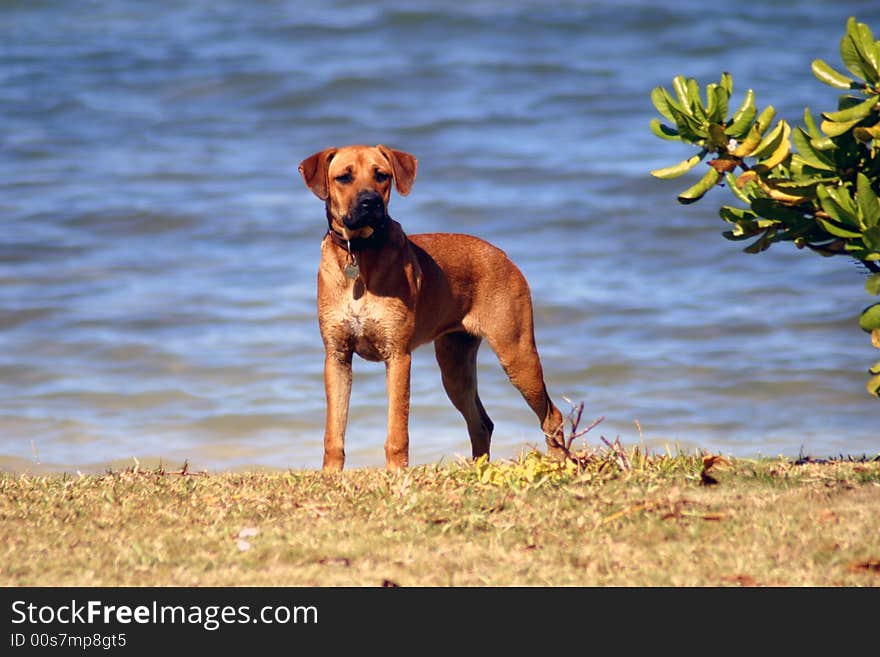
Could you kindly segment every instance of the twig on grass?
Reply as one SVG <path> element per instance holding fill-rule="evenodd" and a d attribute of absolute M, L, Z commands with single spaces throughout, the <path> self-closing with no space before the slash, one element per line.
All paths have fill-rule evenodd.
<path fill-rule="evenodd" d="M 202 471 L 190 471 L 188 460 L 185 460 L 179 470 L 168 471 L 161 462 L 153 469 L 143 469 L 138 459 L 133 457 L 134 465 L 123 470 L 118 474 L 141 476 L 180 476 L 184 477 L 199 476 L 208 476 L 208 472 L 204 470 Z M 111 475 L 117 474 L 109 467 L 106 474 Z"/>
<path fill-rule="evenodd" d="M 587 434 L 604 420 L 604 416 L 599 417 L 584 429 L 579 429 L 584 407 L 583 401 L 576 405 L 566 397 L 562 397 L 572 406 L 560 429 L 563 435 L 555 434 L 545 434 L 549 445 L 562 453 L 563 459 L 574 463 L 582 470 L 587 464 L 595 460 L 595 454 L 586 447 L 579 452 L 573 452 L 572 447 L 575 440 Z M 570 427 L 567 435 L 563 432 L 566 424 Z"/>
<path fill-rule="evenodd" d="M 613 443 L 609 442 L 604 436 L 600 436 L 601 440 L 606 444 L 614 455 L 618 462 L 619 467 L 624 471 L 628 472 L 632 470 L 632 467 L 618 436 L 615 439 Z"/>

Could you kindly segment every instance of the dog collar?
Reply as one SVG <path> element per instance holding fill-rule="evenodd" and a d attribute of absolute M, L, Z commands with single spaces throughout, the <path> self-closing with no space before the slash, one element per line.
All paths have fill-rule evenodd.
<path fill-rule="evenodd" d="M 353 248 L 351 240 L 347 240 L 341 235 L 329 227 L 327 234 L 333 242 L 342 248 L 347 252 L 347 261 L 344 270 L 345 276 L 353 281 L 358 278 L 360 271 L 356 253 L 357 249 Z M 363 238 L 356 238 L 363 242 Z"/>
<path fill-rule="evenodd" d="M 387 223 L 387 217 L 377 226 L 373 228 L 373 233 L 368 237 L 356 237 L 349 240 L 329 226 L 327 233 L 331 238 L 334 243 L 352 254 L 362 251 L 369 248 L 375 248 L 379 246 L 386 233 Z"/>

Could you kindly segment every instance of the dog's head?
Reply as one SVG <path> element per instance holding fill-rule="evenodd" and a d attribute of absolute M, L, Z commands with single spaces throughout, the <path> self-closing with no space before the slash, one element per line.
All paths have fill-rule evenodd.
<path fill-rule="evenodd" d="M 374 147 L 357 145 L 338 148 L 329 148 L 312 155 L 301 162 L 299 170 L 306 184 L 312 192 L 326 203 L 328 220 L 331 228 L 345 239 L 369 238 L 377 227 L 383 225 L 387 218 L 387 210 L 393 181 L 398 192 L 402 195 L 408 195 L 416 176 L 417 160 L 411 154 L 379 145 Z"/>

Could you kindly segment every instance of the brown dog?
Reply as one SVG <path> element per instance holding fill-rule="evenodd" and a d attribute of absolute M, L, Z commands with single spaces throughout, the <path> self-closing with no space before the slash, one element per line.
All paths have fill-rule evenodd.
<path fill-rule="evenodd" d="M 418 346 L 433 340 L 446 394 L 466 420 L 474 457 L 488 455 L 493 424 L 482 405 L 477 390 L 476 353 L 485 337 L 511 381 L 537 415 L 551 451 L 557 453 L 562 436 L 563 416 L 548 396 L 534 339 L 530 291 L 523 275 L 501 250 L 478 238 L 460 234 L 433 233 L 408 236 L 387 213 L 392 181 L 401 195 L 409 194 L 416 175 L 417 160 L 410 154 L 380 145 L 329 148 L 304 159 L 298 168 L 310 190 L 325 203 L 329 230 L 321 245 L 317 301 L 320 330 L 325 347 L 324 379 L 327 404 L 323 466 L 326 471 L 344 468 L 344 444 L 352 377 L 352 355 L 385 363 L 388 398 L 388 429 L 385 447 L 387 469 L 408 466 L 411 351 Z"/>

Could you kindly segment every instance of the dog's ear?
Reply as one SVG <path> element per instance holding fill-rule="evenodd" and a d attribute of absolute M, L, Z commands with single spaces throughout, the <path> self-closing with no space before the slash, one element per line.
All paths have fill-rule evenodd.
<path fill-rule="evenodd" d="M 414 156 L 406 152 L 391 149 L 383 145 L 377 145 L 377 149 L 388 159 L 391 164 L 396 188 L 401 195 L 405 196 L 410 192 L 416 176 L 418 162 Z"/>
<path fill-rule="evenodd" d="M 329 148 L 312 155 L 302 161 L 298 168 L 308 188 L 317 196 L 322 200 L 326 200 L 329 196 L 328 174 L 329 162 L 339 149 L 336 148 Z"/>

